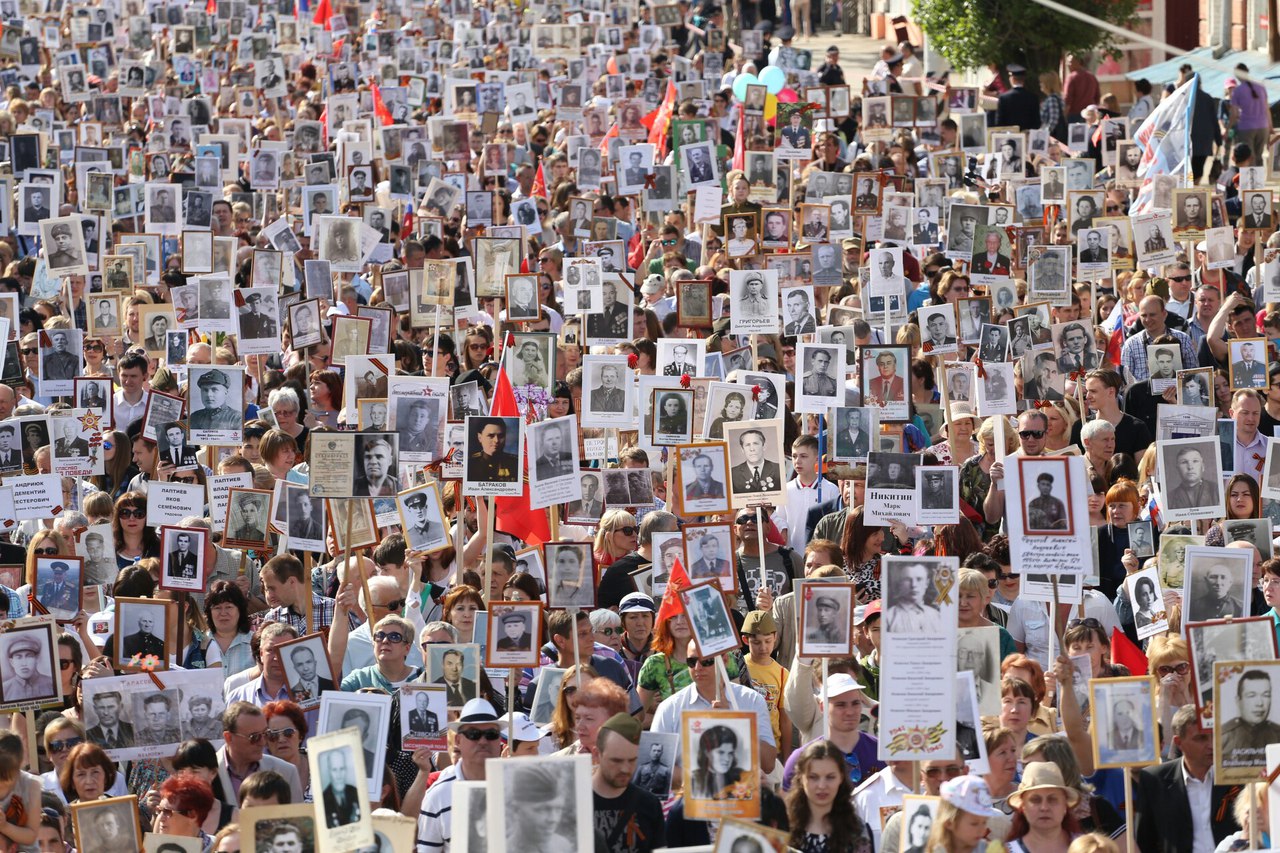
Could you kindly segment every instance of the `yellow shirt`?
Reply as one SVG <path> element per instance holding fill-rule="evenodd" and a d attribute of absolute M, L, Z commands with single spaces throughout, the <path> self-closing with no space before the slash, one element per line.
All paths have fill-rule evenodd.
<path fill-rule="evenodd" d="M 748 671 L 754 687 L 765 699 L 776 744 L 782 742 L 779 711 L 789 671 L 772 658 L 767 665 L 758 665 L 752 662 L 750 654 L 746 658 Z"/>

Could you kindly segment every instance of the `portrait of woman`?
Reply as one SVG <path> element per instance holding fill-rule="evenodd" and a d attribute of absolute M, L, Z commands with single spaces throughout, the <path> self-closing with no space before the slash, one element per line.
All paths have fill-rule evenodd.
<path fill-rule="evenodd" d="M 692 785 L 691 797 L 712 800 L 733 799 L 733 788 L 742 776 L 742 770 L 737 764 L 738 737 L 732 729 L 723 725 L 716 725 L 708 728 L 699 739 L 696 765 L 691 777 Z"/>
<path fill-rule="evenodd" d="M 737 392 L 731 392 L 726 396 L 724 404 L 719 415 L 712 423 L 707 437 L 714 439 L 722 439 L 724 435 L 724 423 L 729 422 L 737 422 L 742 420 L 746 405 L 745 395 Z"/>
<path fill-rule="evenodd" d="M 661 401 L 658 429 L 659 433 L 685 433 L 686 425 L 688 418 L 687 408 L 683 399 L 679 394 L 666 394 Z"/>
<path fill-rule="evenodd" d="M 513 368 L 513 385 L 517 387 L 528 385 L 535 385 L 546 388 L 550 379 L 549 369 L 544 360 L 542 351 L 536 341 L 526 340 L 520 346 L 516 352 Z"/>
<path fill-rule="evenodd" d="M 902 848 L 903 853 L 926 853 L 927 849 L 926 845 L 932 825 L 933 819 L 930 809 L 927 805 L 921 805 L 909 816 L 905 829 L 905 844 Z"/>
<path fill-rule="evenodd" d="M 1150 625 L 1157 621 L 1155 607 L 1158 602 L 1158 598 L 1154 582 L 1149 578 L 1143 577 L 1135 581 L 1134 590 L 1136 608 L 1135 615 L 1135 621 L 1138 628 Z"/>

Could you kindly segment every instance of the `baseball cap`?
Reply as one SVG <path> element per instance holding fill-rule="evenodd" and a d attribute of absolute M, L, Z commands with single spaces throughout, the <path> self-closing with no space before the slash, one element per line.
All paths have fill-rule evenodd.
<path fill-rule="evenodd" d="M 619 615 L 634 612 L 645 612 L 652 613 L 656 612 L 656 606 L 653 598 L 642 592 L 636 591 L 624 596 L 620 603 L 619 610 Z"/>
<path fill-rule="evenodd" d="M 827 699 L 833 698 L 857 690 L 861 690 L 865 688 L 847 673 L 836 673 L 829 676 L 825 683 Z"/>
<path fill-rule="evenodd" d="M 517 712 L 513 714 L 512 725 L 508 739 L 520 742 L 535 742 L 541 740 L 542 735 L 538 728 L 526 714 Z"/>
<path fill-rule="evenodd" d="M 744 635 L 777 633 L 777 625 L 772 615 L 765 611 L 757 611 L 749 612 L 744 620 L 743 626 L 740 633 Z"/>
<path fill-rule="evenodd" d="M 877 599 L 863 607 L 860 613 L 855 609 L 855 625 L 862 625 L 873 616 L 879 616 L 881 612 L 881 601 Z"/>

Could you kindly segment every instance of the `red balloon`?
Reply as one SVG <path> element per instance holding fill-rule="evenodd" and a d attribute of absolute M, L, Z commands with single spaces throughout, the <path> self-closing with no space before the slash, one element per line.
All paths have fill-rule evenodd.
<path fill-rule="evenodd" d="M 798 95 L 792 88 L 783 88 L 776 96 L 779 102 L 784 103 L 794 103 L 798 101 Z"/>

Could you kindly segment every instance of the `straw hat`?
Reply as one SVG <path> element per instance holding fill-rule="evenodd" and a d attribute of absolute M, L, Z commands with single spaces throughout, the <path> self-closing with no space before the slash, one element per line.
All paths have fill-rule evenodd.
<path fill-rule="evenodd" d="M 1065 793 L 1069 807 L 1074 807 L 1079 799 L 1079 791 L 1065 785 L 1060 768 L 1052 762 L 1032 762 L 1025 765 L 1023 776 L 1017 789 L 1008 798 L 1008 803 L 1015 808 L 1021 808 L 1023 794 L 1030 791 L 1057 788 Z"/>

